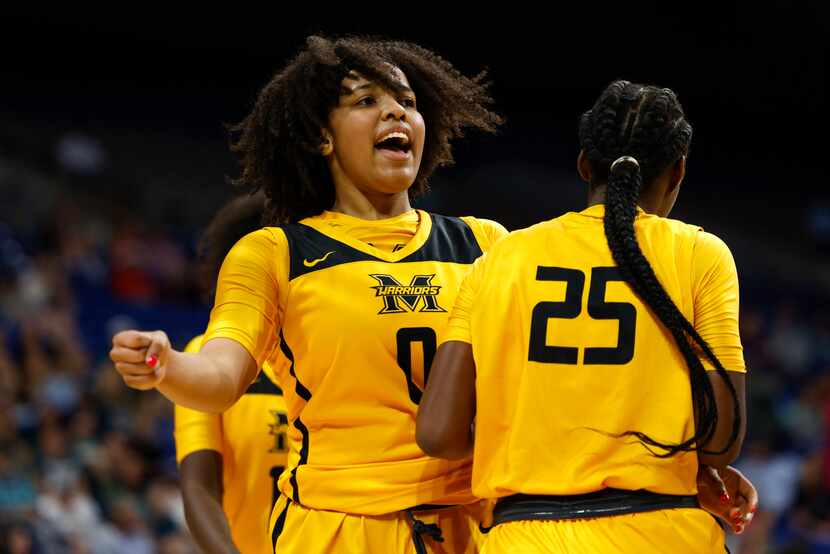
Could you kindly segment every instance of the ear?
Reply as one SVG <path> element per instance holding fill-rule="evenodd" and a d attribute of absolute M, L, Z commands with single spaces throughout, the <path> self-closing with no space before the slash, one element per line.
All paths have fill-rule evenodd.
<path fill-rule="evenodd" d="M 584 149 L 581 149 L 578 156 L 577 161 L 577 170 L 582 180 L 589 184 L 591 183 L 591 168 L 586 155 Z"/>
<path fill-rule="evenodd" d="M 332 154 L 334 146 L 333 143 L 333 137 L 327 129 L 322 129 L 322 140 L 319 147 L 320 149 L 320 153 L 325 157 L 326 157 Z"/>
<path fill-rule="evenodd" d="M 677 188 L 679 188 L 685 176 L 686 168 L 686 156 L 682 155 L 673 165 L 669 183 L 668 192 L 673 192 Z"/>

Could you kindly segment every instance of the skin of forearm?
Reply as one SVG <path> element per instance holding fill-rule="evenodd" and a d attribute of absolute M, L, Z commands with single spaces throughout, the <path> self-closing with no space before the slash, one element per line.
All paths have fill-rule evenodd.
<path fill-rule="evenodd" d="M 222 507 L 221 457 L 217 452 L 201 451 L 189 455 L 183 460 L 181 469 L 182 477 L 182 491 L 186 518 L 189 530 L 202 551 L 211 554 L 240 554 L 233 542 L 230 527 Z"/>
<path fill-rule="evenodd" d="M 228 367 L 204 352 L 196 353 L 184 353 L 171 350 L 166 364 L 164 377 L 157 387 L 162 394 L 176 404 L 209 413 L 220 413 L 232 406 L 239 397 L 245 386 L 245 372 L 241 370 Z"/>

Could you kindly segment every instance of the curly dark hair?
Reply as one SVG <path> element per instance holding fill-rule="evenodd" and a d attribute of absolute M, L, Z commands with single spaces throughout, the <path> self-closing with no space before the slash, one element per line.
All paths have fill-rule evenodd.
<path fill-rule="evenodd" d="M 293 222 L 331 208 L 335 200 L 334 185 L 324 158 L 320 153 L 322 130 L 327 124 L 329 114 L 339 101 L 342 80 L 351 72 L 355 71 L 393 91 L 400 92 L 401 87 L 390 71 L 389 64 L 403 71 L 418 99 L 418 108 L 425 120 L 426 134 L 423 156 L 417 177 L 409 190 L 412 199 L 428 191 L 428 179 L 436 168 L 453 164 L 451 140 L 463 136 L 466 129 L 494 132 L 503 119 L 489 109 L 493 102 L 488 92 L 485 71 L 473 77 L 465 77 L 447 61 L 431 51 L 412 43 L 366 37 L 349 37 L 333 39 L 310 35 L 306 41 L 306 47 L 260 91 L 253 110 L 239 123 L 230 127 L 232 135 L 231 150 L 240 158 L 241 174 L 231 182 L 252 191 L 263 190 L 269 201 L 265 219 L 269 225 Z"/>
<path fill-rule="evenodd" d="M 682 452 L 695 451 L 706 454 L 724 454 L 738 439 L 741 426 L 741 416 L 736 391 L 725 369 L 709 346 L 679 310 L 657 278 L 651 265 L 641 250 L 634 229 L 637 203 L 644 188 L 648 188 L 658 175 L 688 153 L 692 136 L 692 128 L 673 90 L 619 80 L 610 84 L 602 93 L 592 108 L 583 114 L 579 127 L 580 142 L 592 170 L 592 183 L 606 183 L 604 228 L 610 250 L 622 276 L 640 298 L 649 306 L 672 335 L 689 368 L 692 396 L 697 417 L 697 426 L 693 436 L 679 444 L 662 443 L 640 432 L 630 431 L 621 434 L 635 437 L 647 446 L 662 449 L 661 458 Z M 714 435 L 718 419 L 713 388 L 697 352 L 698 349 L 710 361 L 727 384 L 734 401 L 734 424 L 728 443 L 723 449 L 715 452 L 702 448 Z M 624 159 L 614 163 L 624 155 L 635 159 Z"/>
<path fill-rule="evenodd" d="M 198 279 L 205 301 L 210 301 L 214 295 L 218 275 L 222 264 L 227 254 L 234 245 L 238 241 L 244 236 L 262 227 L 265 207 L 265 197 L 261 192 L 253 195 L 244 194 L 228 202 L 216 213 L 201 235 L 197 248 L 197 253 L 199 262 Z"/>

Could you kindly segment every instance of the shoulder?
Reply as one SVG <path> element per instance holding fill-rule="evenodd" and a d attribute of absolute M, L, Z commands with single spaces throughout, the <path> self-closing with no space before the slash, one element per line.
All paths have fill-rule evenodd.
<path fill-rule="evenodd" d="M 266 227 L 245 235 L 233 246 L 226 257 L 225 263 L 243 263 L 247 264 L 263 262 L 271 262 L 288 251 L 286 236 L 282 229 L 277 227 Z"/>
<path fill-rule="evenodd" d="M 695 257 L 701 257 L 715 261 L 727 258 L 732 259 L 732 254 L 726 243 L 719 237 L 712 233 L 707 232 L 699 227 L 695 236 L 694 251 Z"/>
<path fill-rule="evenodd" d="M 252 249 L 257 250 L 278 248 L 283 247 L 286 243 L 286 239 L 284 231 L 279 227 L 265 227 L 247 234 L 243 237 L 235 244 L 234 249 Z"/>
<path fill-rule="evenodd" d="M 487 250 L 499 240 L 507 235 L 508 231 L 504 226 L 497 222 L 492 220 L 470 216 L 463 216 L 458 218 L 465 223 L 472 230 L 483 250 Z"/>
<path fill-rule="evenodd" d="M 549 220 L 543 221 L 527 227 L 510 232 L 498 245 L 499 251 L 511 251 L 520 246 L 530 243 L 542 240 L 546 240 L 549 235 L 560 228 L 560 223 L 568 214 Z"/>

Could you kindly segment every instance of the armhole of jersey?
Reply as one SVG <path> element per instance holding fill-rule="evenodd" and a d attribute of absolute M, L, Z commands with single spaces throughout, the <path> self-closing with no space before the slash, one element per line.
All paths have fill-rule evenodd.
<path fill-rule="evenodd" d="M 285 225 L 266 227 L 270 233 L 272 233 L 277 243 L 282 242 L 284 246 L 286 254 L 284 267 L 274 267 L 274 275 L 277 283 L 278 297 L 277 302 L 278 310 L 280 305 L 286 306 L 290 287 L 290 272 L 292 255 L 290 242 L 284 229 Z"/>
<path fill-rule="evenodd" d="M 281 277 L 285 278 L 285 284 L 288 285 L 289 281 L 291 260 L 292 254 L 289 239 L 284 229 L 285 225 L 271 227 L 271 232 L 274 233 L 275 237 L 281 237 L 281 239 L 284 244 L 286 252 L 286 262 L 285 267 L 277 268 L 276 275 L 279 285 Z"/>
<path fill-rule="evenodd" d="M 462 221 L 471 229 L 480 249 L 484 252 L 488 251 L 492 245 L 489 237 L 486 233 L 480 221 L 476 217 L 470 216 L 463 216 L 459 218 Z"/>

